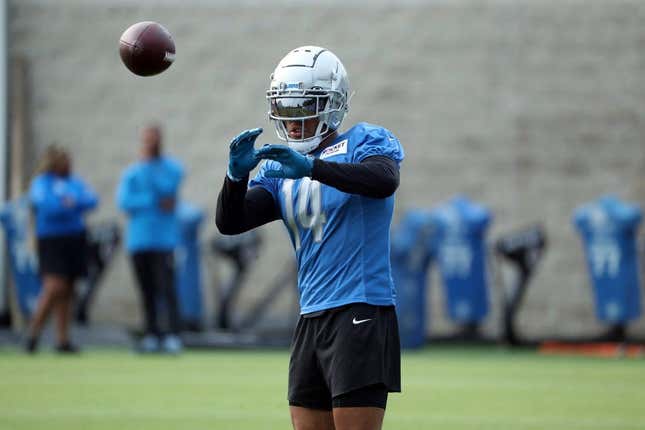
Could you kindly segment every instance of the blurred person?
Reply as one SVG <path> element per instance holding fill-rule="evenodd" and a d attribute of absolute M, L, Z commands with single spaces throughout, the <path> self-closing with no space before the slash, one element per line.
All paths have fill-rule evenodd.
<path fill-rule="evenodd" d="M 98 203 L 97 195 L 78 175 L 72 174 L 72 160 L 68 151 L 57 145 L 50 145 L 46 149 L 38 170 L 30 185 L 29 198 L 35 217 L 39 269 L 42 280 L 42 290 L 39 296 L 38 303 L 29 325 L 26 349 L 31 354 L 37 350 L 39 336 L 51 311 L 55 311 L 56 325 L 57 351 L 63 353 L 76 353 L 79 349 L 70 341 L 69 330 L 75 280 L 86 275 L 87 267 L 87 255 L 86 228 L 84 220 L 85 213 L 95 208 Z"/>
<path fill-rule="evenodd" d="M 161 128 L 154 124 L 142 129 L 140 139 L 139 161 L 128 167 L 123 174 L 117 189 L 117 205 L 125 212 L 129 219 L 126 241 L 126 247 L 130 255 L 140 292 L 144 316 L 144 330 L 138 348 L 142 352 L 153 352 L 164 351 L 172 353 L 179 353 L 183 347 L 179 337 L 180 323 L 175 285 L 174 250 L 179 240 L 179 228 L 176 210 L 178 195 L 184 172 L 182 165 L 176 160 L 163 154 Z M 159 308 L 160 303 L 164 304 L 167 311 L 168 327 L 166 331 L 161 330 Z"/>
<path fill-rule="evenodd" d="M 334 54 L 323 48 L 308 46 L 295 49 L 282 59 L 273 73 L 267 94 L 269 114 L 278 135 L 287 144 L 267 145 L 256 151 L 253 144 L 262 131 L 258 128 L 242 132 L 230 144 L 229 165 L 217 203 L 216 223 L 222 234 L 238 234 L 275 220 L 282 219 L 289 233 L 297 258 L 301 313 L 293 338 L 289 370 L 288 397 L 293 427 L 298 429 L 372 430 L 381 428 L 389 392 L 400 392 L 400 346 L 395 308 L 395 292 L 391 275 L 389 233 L 394 204 L 394 193 L 399 183 L 399 166 L 405 154 L 397 138 L 385 128 L 361 122 L 341 134 L 338 130 L 349 108 L 349 81 L 343 65 Z M 266 160 L 253 180 L 249 181 L 249 173 L 262 159 Z"/>

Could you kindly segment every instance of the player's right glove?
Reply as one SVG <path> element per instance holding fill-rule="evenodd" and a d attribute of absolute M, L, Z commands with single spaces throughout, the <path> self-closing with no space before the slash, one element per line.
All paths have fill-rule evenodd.
<path fill-rule="evenodd" d="M 267 170 L 264 175 L 268 178 L 285 178 L 298 179 L 307 176 L 311 176 L 313 165 L 313 157 L 303 155 L 285 145 L 280 144 L 276 145 L 267 145 L 255 152 L 258 158 L 274 160 L 280 163 L 281 168 L 273 170 Z"/>
<path fill-rule="evenodd" d="M 240 181 L 244 178 L 256 167 L 260 160 L 256 158 L 255 153 L 254 145 L 256 138 L 263 132 L 262 128 L 254 128 L 256 129 L 247 130 L 241 133 L 232 140 L 229 147 L 229 161 L 227 175 L 232 181 Z"/>

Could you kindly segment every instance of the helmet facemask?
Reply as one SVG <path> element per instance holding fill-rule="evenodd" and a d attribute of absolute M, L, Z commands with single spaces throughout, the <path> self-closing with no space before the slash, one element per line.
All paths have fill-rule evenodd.
<path fill-rule="evenodd" d="M 310 89 L 292 88 L 284 84 L 277 88 L 273 88 L 267 91 L 267 98 L 269 105 L 269 119 L 274 122 L 278 137 L 295 150 L 302 153 L 308 153 L 316 149 L 327 135 L 339 127 L 347 111 L 347 103 L 346 94 L 339 91 L 316 88 Z M 286 124 L 287 121 L 301 121 L 301 137 L 297 139 L 289 136 Z M 313 136 L 306 136 L 305 121 L 317 118 L 318 122 Z"/>

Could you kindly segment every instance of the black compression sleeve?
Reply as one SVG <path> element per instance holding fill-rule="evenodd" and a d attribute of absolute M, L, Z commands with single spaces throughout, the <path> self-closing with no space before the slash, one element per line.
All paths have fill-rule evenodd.
<path fill-rule="evenodd" d="M 216 224 L 220 233 L 228 235 L 239 234 L 280 218 L 278 210 L 271 193 L 262 187 L 254 187 L 247 190 L 248 176 L 239 182 L 233 181 L 226 177 L 218 197 L 216 213 Z"/>
<path fill-rule="evenodd" d="M 315 159 L 311 178 L 341 191 L 373 198 L 386 198 L 393 194 L 399 185 L 399 169 L 397 163 L 389 157 L 381 156 L 371 156 L 359 163 L 336 163 Z M 280 218 L 280 214 L 271 194 L 262 187 L 247 188 L 248 177 L 236 182 L 226 177 L 218 198 L 216 214 L 216 225 L 222 234 L 238 234 Z"/>
<path fill-rule="evenodd" d="M 312 174 L 313 179 L 347 193 L 360 195 L 373 198 L 385 198 L 391 196 L 399 186 L 399 169 L 397 163 L 391 158 L 384 156 L 371 156 L 358 163 L 341 163 L 329 162 L 318 159 L 314 159 Z"/>

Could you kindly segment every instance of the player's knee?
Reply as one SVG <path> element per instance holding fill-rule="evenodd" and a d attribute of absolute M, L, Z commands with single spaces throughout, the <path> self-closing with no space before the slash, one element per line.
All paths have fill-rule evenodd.
<path fill-rule="evenodd" d="M 297 406 L 290 403 L 290 411 L 292 423 L 294 430 L 335 430 L 333 416 L 331 410 L 306 408 L 306 407 Z"/>

